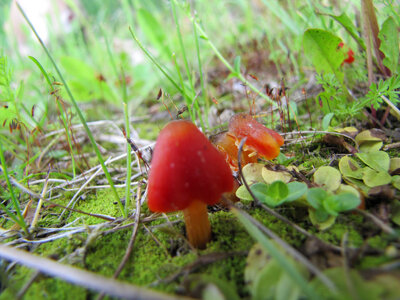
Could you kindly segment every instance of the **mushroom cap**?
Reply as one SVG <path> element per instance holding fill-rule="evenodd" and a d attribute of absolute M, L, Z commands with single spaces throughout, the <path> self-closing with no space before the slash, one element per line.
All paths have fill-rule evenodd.
<path fill-rule="evenodd" d="M 227 132 L 223 132 L 213 136 L 211 140 L 212 142 L 220 152 L 224 154 L 226 162 L 227 162 L 233 171 L 238 171 L 238 145 L 239 143 L 236 137 L 231 133 Z M 243 149 L 241 156 L 241 162 L 243 166 L 249 163 L 253 163 L 257 162 L 257 155 L 253 155 L 254 151 L 247 149 Z"/>
<path fill-rule="evenodd" d="M 242 139 L 248 137 L 245 144 L 249 147 L 253 148 L 261 156 L 267 159 L 272 159 L 278 156 L 280 151 L 280 146 L 284 144 L 284 139 L 276 132 L 266 127 L 260 123 L 256 121 L 253 117 L 248 114 L 237 114 L 232 117 L 229 124 L 229 131 L 234 134 L 237 138 Z"/>
<path fill-rule="evenodd" d="M 160 212 L 170 212 L 184 209 L 194 200 L 201 201 L 209 205 L 216 204 L 224 192 L 230 192 L 233 188 L 233 178 L 229 167 L 225 161 L 224 157 L 199 130 L 193 123 L 183 120 L 180 120 L 171 122 L 164 127 L 157 138 L 152 160 L 148 183 L 148 206 L 151 211 Z"/>

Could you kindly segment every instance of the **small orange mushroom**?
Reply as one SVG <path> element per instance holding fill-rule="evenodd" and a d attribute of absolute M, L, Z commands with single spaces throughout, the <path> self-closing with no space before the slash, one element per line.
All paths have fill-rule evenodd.
<path fill-rule="evenodd" d="M 151 211 L 158 212 L 170 212 L 183 210 L 186 227 L 187 238 L 193 247 L 204 249 L 211 236 L 211 227 L 208 219 L 207 206 L 216 204 L 220 199 L 223 193 L 232 191 L 234 183 L 230 169 L 223 156 L 198 129 L 193 123 L 183 120 L 170 122 L 160 133 L 156 142 L 148 182 L 148 206 Z"/>
<path fill-rule="evenodd" d="M 236 137 L 232 133 L 228 132 L 224 132 L 212 137 L 212 141 L 219 151 L 224 154 L 226 162 L 227 162 L 233 171 L 238 171 L 238 141 Z M 249 163 L 253 163 L 257 162 L 258 156 L 256 152 L 247 149 L 243 149 L 241 156 L 241 163 L 244 165 Z"/>
<path fill-rule="evenodd" d="M 284 139 L 276 132 L 266 127 L 260 123 L 255 120 L 251 115 L 247 114 L 237 114 L 231 118 L 229 125 L 229 132 L 233 134 L 238 140 L 248 137 L 245 144 L 249 150 L 251 149 L 256 152 L 260 156 L 266 159 L 271 159 L 275 158 L 279 155 L 280 149 L 284 142 Z"/>

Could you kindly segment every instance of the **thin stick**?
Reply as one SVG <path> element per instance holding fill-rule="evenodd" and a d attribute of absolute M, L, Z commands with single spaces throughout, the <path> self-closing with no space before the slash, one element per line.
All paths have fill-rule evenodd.
<path fill-rule="evenodd" d="M 381 230 L 389 234 L 393 235 L 398 236 L 397 232 L 392 228 L 386 224 L 380 219 L 374 215 L 366 211 L 360 209 L 356 209 L 357 212 L 361 214 L 370 219 L 370 220 L 381 228 Z"/>
<path fill-rule="evenodd" d="M 36 227 L 37 221 L 38 221 L 40 212 L 47 189 L 49 176 L 50 172 L 50 166 L 49 169 L 47 173 L 43 189 L 42 188 L 42 193 L 41 193 L 39 202 L 38 202 L 34 217 L 30 227 L 30 229 L 32 229 Z"/>

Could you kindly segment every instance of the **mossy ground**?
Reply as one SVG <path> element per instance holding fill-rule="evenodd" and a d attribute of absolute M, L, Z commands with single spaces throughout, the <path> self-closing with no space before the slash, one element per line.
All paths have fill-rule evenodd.
<path fill-rule="evenodd" d="M 168 223 L 164 217 L 143 224 L 139 227 L 131 257 L 120 275 L 119 279 L 136 285 L 149 287 L 170 293 L 186 292 L 193 274 L 197 274 L 206 280 L 217 280 L 222 281 L 243 296 L 248 296 L 248 291 L 244 281 L 244 272 L 247 253 L 255 242 L 245 230 L 236 218 L 228 211 L 223 209 L 210 211 L 210 219 L 214 236 L 206 249 L 195 253 L 184 240 L 185 231 L 182 217 L 179 213 L 170 215 Z M 78 249 L 84 249 L 84 255 L 74 255 L 64 263 L 73 263 L 78 267 L 109 277 L 113 275 L 124 255 L 131 235 L 132 227 L 105 234 L 98 235 L 94 241 L 87 245 L 88 233 L 81 233 L 65 238 L 42 244 L 34 249 L 35 253 L 46 257 L 53 256 L 61 258 L 69 255 Z M 366 242 L 372 247 L 383 250 L 388 244 L 388 236 L 381 236 L 368 237 L 359 232 L 365 221 L 360 215 L 347 214 L 340 217 L 332 228 L 323 232 L 312 230 L 315 235 L 332 244 L 340 245 L 344 234 L 348 233 L 348 242 L 350 246 L 359 247 Z M 28 290 L 25 299 L 89 299 L 95 297 L 94 293 L 83 288 L 71 285 L 58 279 L 39 276 Z M 294 247 L 301 248 L 306 239 L 290 226 L 270 215 L 262 209 L 253 207 L 250 203 L 242 205 L 243 209 Z M 78 201 L 76 208 L 90 212 L 119 217 L 120 212 L 109 191 L 101 190 L 87 195 L 87 197 Z M 16 266 L 5 287 L 5 291 L 0 295 L 0 299 L 12 299 L 17 291 L 32 277 L 33 271 L 24 267 Z M 104 220 L 74 212 L 68 218 L 68 222 L 80 218 L 74 226 L 104 223 Z M 58 208 L 51 208 L 40 222 L 40 226 L 54 226 L 64 223 L 56 218 L 62 210 Z M 304 228 L 310 228 L 310 223 L 300 210 L 283 208 L 279 212 L 290 217 L 297 216 L 296 222 Z M 368 256 L 358 264 L 362 268 L 374 266 L 386 261 L 385 255 Z M 181 274 L 172 280 L 167 279 L 182 270 L 186 265 L 188 272 Z M 209 263 L 195 264 L 203 256 L 210 258 Z M 142 214 L 149 215 L 146 203 L 142 206 Z M 125 191 L 121 189 L 117 191 L 122 197 Z M 70 199 L 62 199 L 59 203 L 66 202 Z M 226 253 L 225 257 L 219 254 Z"/>

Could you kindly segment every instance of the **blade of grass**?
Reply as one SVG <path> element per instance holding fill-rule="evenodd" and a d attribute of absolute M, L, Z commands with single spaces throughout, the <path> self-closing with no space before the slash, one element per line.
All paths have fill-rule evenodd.
<path fill-rule="evenodd" d="M 122 203 L 120 199 L 109 172 L 107 168 L 104 163 L 104 159 L 103 159 L 99 149 L 90 130 L 82 113 L 77 103 L 62 74 L 52 56 L 43 42 L 36 31 L 34 27 L 21 7 L 17 2 L 17 7 L 33 32 L 50 60 L 66 90 L 69 97 L 88 136 L 90 141 L 102 167 L 104 173 L 110 185 L 112 193 L 116 200 L 124 217 L 127 216 Z"/>
<path fill-rule="evenodd" d="M 173 53 L 172 56 L 173 60 L 176 70 L 183 93 L 186 104 L 190 117 L 193 122 L 195 121 L 195 116 L 191 108 L 192 104 L 191 99 L 188 97 L 187 97 L 185 85 L 183 79 L 179 66 L 177 62 L 175 53 Z"/>
<path fill-rule="evenodd" d="M 193 82 L 192 74 L 191 74 L 186 54 L 185 48 L 183 42 L 182 35 L 176 9 L 174 2 L 170 2 L 171 4 L 172 12 L 174 20 L 176 27 L 178 38 L 182 55 L 184 62 L 186 73 L 190 86 L 191 92 L 195 95 L 196 93 Z M 204 131 L 204 125 L 202 116 L 198 102 L 193 105 L 194 109 L 194 111 L 188 106 L 193 104 L 192 103 L 194 100 L 193 98 L 188 100 L 187 102 L 188 110 L 191 115 L 192 121 L 195 121 L 196 117 L 196 112 L 198 116 Z M 177 69 L 178 67 L 178 71 L 180 74 L 178 64 L 175 62 Z M 179 74 L 181 80 L 182 78 L 183 77 Z M 184 89 L 184 84 L 183 87 Z"/>
<path fill-rule="evenodd" d="M 255 86 L 244 77 L 241 72 L 238 72 L 224 57 L 215 45 L 210 39 L 207 34 L 202 27 L 188 11 L 188 17 L 193 24 L 196 28 L 199 33 L 201 38 L 206 41 L 209 46 L 214 52 L 218 58 L 225 66 L 231 73 L 232 76 L 236 77 L 240 80 L 254 92 L 270 104 L 275 105 L 275 104 L 268 96 L 263 93 Z M 181 5 L 177 0 L 171 0 L 176 4 Z"/>
<path fill-rule="evenodd" d="M 58 107 L 65 131 L 67 140 L 70 150 L 71 155 L 71 159 L 73 174 L 74 179 L 76 176 L 76 164 L 74 156 L 74 150 L 72 144 L 72 140 L 70 135 L 70 131 L 68 129 L 68 124 L 66 118 L 66 114 L 63 108 L 63 107 L 57 99 L 56 104 L 57 102 Z M 49 86 L 52 93 L 56 92 L 55 91 L 54 87 L 47 73 L 44 69 L 43 67 L 37 59 L 31 56 L 29 56 L 29 57 L 35 64 L 39 69 L 44 77 Z"/>
<path fill-rule="evenodd" d="M 16 215 L 9 210 L 1 203 L 0 204 L 1 208 L 6 212 L 8 216 L 14 220 L 25 232 L 26 233 L 28 233 L 26 224 L 23 216 L 21 211 L 19 203 L 15 195 L 15 193 L 9 177 L 2 146 L 0 142 L 0 163 L 1 161 L 0 171 L 2 171 L 4 175 L 11 198 L 11 200 L 13 207 L 17 213 Z"/>
<path fill-rule="evenodd" d="M 292 16 L 291 16 L 286 12 L 287 10 L 280 5 L 281 2 L 274 0 L 263 0 L 264 5 L 268 7 L 268 10 L 272 12 L 276 17 L 282 21 L 290 31 L 296 35 L 300 35 L 301 33 L 301 29 L 298 24 L 294 21 Z"/>
<path fill-rule="evenodd" d="M 148 58 L 163 74 L 172 84 L 182 95 L 186 95 L 182 89 L 179 85 L 179 83 L 174 80 L 170 74 L 169 70 L 164 66 L 159 63 L 155 58 L 143 45 L 137 37 L 132 28 L 133 27 L 129 27 L 129 30 L 133 38 L 139 47 L 145 54 Z"/>
<path fill-rule="evenodd" d="M 204 113 L 205 117 L 206 129 L 209 129 L 209 123 L 208 118 L 210 106 L 207 95 L 205 87 L 205 83 L 203 74 L 201 57 L 200 52 L 199 37 L 197 33 L 196 26 L 192 23 L 195 42 L 195 43 L 198 65 L 199 76 L 201 89 L 201 97 L 203 100 L 205 112 Z"/>
<path fill-rule="evenodd" d="M 131 155 L 131 147 L 129 143 L 126 143 L 126 152 L 127 150 L 126 164 L 127 172 L 126 176 L 125 201 L 125 208 L 126 214 L 128 210 L 128 206 L 130 202 L 131 194 L 131 185 L 130 183 L 132 170 L 131 169 L 132 158 Z M 130 139 L 130 124 L 128 104 L 127 90 L 126 86 L 125 75 L 123 68 L 121 68 L 122 86 L 122 93 L 123 105 L 125 121 L 125 129 L 126 139 Z"/>

